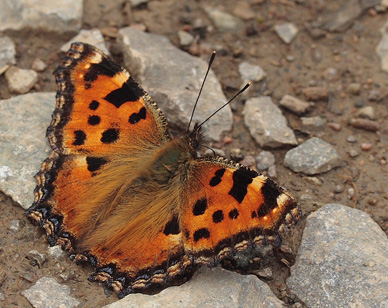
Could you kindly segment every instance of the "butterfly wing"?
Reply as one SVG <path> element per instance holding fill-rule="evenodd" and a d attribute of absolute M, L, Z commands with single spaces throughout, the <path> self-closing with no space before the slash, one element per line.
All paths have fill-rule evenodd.
<path fill-rule="evenodd" d="M 215 264 L 227 258 L 231 258 L 237 251 L 243 251 L 255 245 L 261 246 L 269 244 L 276 246 L 280 244 L 281 239 L 280 235 L 284 232 L 285 228 L 294 224 L 300 217 L 300 210 L 294 198 L 284 189 L 280 187 L 270 179 L 252 170 L 229 161 L 223 158 L 195 159 L 190 166 L 189 178 L 187 182 L 186 200 L 181 220 L 181 225 L 184 237 L 186 254 L 190 255 L 196 264 Z"/>
<path fill-rule="evenodd" d="M 41 169 L 36 176 L 37 184 L 35 191 L 35 201 L 28 211 L 29 217 L 45 228 L 51 244 L 60 243 L 72 252 L 74 247 L 81 246 L 83 241 L 95 227 L 99 225 L 114 209 L 124 191 L 122 187 L 136 177 L 141 165 L 153 156 L 154 152 L 170 140 L 167 131 L 167 123 L 165 117 L 149 96 L 133 79 L 127 72 L 99 50 L 87 44 L 74 43 L 54 73 L 58 87 L 55 110 L 47 134 L 53 152 L 43 163 Z"/>

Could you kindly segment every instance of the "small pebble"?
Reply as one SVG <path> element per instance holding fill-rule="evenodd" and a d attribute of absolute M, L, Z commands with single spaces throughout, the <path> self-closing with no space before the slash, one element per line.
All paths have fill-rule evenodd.
<path fill-rule="evenodd" d="M 47 64 L 39 58 L 36 58 L 33 63 L 32 65 L 32 69 L 36 71 L 40 72 L 44 71 L 47 67 Z"/>
<path fill-rule="evenodd" d="M 361 118 L 372 120 L 375 120 L 376 118 L 376 114 L 374 108 L 371 106 L 365 106 L 361 108 L 355 113 L 355 115 L 356 117 Z"/>
<path fill-rule="evenodd" d="M 276 178 L 277 176 L 277 174 L 276 165 L 274 165 L 270 166 L 267 170 L 267 175 L 271 178 Z"/>
<path fill-rule="evenodd" d="M 342 127 L 340 123 L 333 122 L 329 122 L 327 125 L 332 129 L 336 131 L 340 131 Z"/>
<path fill-rule="evenodd" d="M 354 187 L 353 189 L 352 187 L 348 189 L 348 198 L 351 199 L 355 194 L 355 192 Z"/>
<path fill-rule="evenodd" d="M 380 91 L 378 90 L 370 90 L 368 96 L 368 100 L 371 101 L 378 101 L 380 99 L 381 95 Z"/>
<path fill-rule="evenodd" d="M 15 232 L 19 231 L 20 227 L 20 220 L 11 220 L 11 222 L 9 228 L 11 231 Z"/>
<path fill-rule="evenodd" d="M 343 192 L 344 188 L 342 185 L 338 184 L 339 185 L 336 185 L 334 189 L 334 193 L 338 194 Z"/>
<path fill-rule="evenodd" d="M 355 143 L 357 141 L 355 137 L 353 135 L 349 135 L 346 140 L 347 140 L 347 142 L 351 143 Z"/>
<path fill-rule="evenodd" d="M 369 205 L 374 206 L 377 204 L 377 199 L 376 199 L 372 198 L 374 199 L 369 199 L 368 202 Z"/>
<path fill-rule="evenodd" d="M 362 129 L 368 131 L 375 132 L 379 130 L 380 126 L 378 122 L 366 119 L 358 118 L 356 119 L 352 119 L 350 122 L 353 127 L 356 128 Z"/>
<path fill-rule="evenodd" d="M 359 154 L 359 152 L 353 149 L 352 148 L 349 152 L 349 156 L 353 158 L 357 157 Z"/>
<path fill-rule="evenodd" d="M 377 159 L 372 155 L 369 155 L 368 157 L 368 161 L 373 162 Z"/>
<path fill-rule="evenodd" d="M 368 151 L 372 148 L 372 144 L 370 143 L 362 143 L 361 146 L 362 151 Z"/>
<path fill-rule="evenodd" d="M 347 88 L 347 92 L 353 95 L 359 95 L 360 93 L 361 88 L 361 84 L 357 83 L 350 83 Z"/>
<path fill-rule="evenodd" d="M 326 88 L 322 87 L 307 87 L 309 88 L 304 88 L 302 91 L 305 96 L 306 100 L 311 101 L 309 100 L 314 101 L 327 100 L 328 98 L 328 91 Z"/>
<path fill-rule="evenodd" d="M 229 144 L 233 142 L 233 138 L 232 138 L 229 136 L 224 136 L 222 139 L 222 143 L 225 145 Z"/>
<path fill-rule="evenodd" d="M 365 106 L 366 104 L 365 100 L 361 99 L 361 100 L 356 101 L 354 105 L 356 108 L 361 108 Z"/>
<path fill-rule="evenodd" d="M 230 156 L 231 156 L 233 160 L 239 161 L 243 159 L 244 157 L 244 156 L 240 148 L 235 148 L 231 150 Z"/>
<path fill-rule="evenodd" d="M 248 167 L 254 167 L 256 162 L 255 163 L 255 158 L 253 156 L 249 155 L 247 155 L 244 159 L 240 161 L 241 164 Z"/>

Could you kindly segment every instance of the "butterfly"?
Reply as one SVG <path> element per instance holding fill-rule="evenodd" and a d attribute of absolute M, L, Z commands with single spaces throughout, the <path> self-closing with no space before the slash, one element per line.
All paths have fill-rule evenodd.
<path fill-rule="evenodd" d="M 166 118 L 156 104 L 128 72 L 95 47 L 82 43 L 73 43 L 54 73 L 57 85 L 56 105 L 47 134 L 52 151 L 36 175 L 35 201 L 26 213 L 32 221 L 44 228 L 50 245 L 60 245 L 72 254 L 77 262 L 89 262 L 96 268 L 90 279 L 104 283 L 121 297 L 133 292 L 145 292 L 151 287 L 162 288 L 190 276 L 199 265 L 214 266 L 253 246 L 279 245 L 282 233 L 300 219 L 301 211 L 295 199 L 287 191 L 265 176 L 222 157 L 198 157 L 197 150 L 202 140 L 200 125 L 177 138 L 170 138 Z"/>

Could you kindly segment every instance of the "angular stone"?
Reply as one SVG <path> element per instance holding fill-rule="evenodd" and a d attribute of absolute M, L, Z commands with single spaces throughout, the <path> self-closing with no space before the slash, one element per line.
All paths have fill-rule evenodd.
<path fill-rule="evenodd" d="M 251 64 L 247 62 L 243 62 L 239 64 L 239 72 L 243 81 L 244 81 L 244 84 L 251 81 L 253 82 L 257 82 L 261 80 L 266 77 L 266 73 L 260 66 Z"/>
<path fill-rule="evenodd" d="M 39 171 L 41 163 L 48 156 L 50 149 L 45 136 L 47 127 L 51 120 L 51 115 L 54 109 L 55 103 L 55 92 L 50 93 L 34 93 L 17 96 L 10 99 L 0 100 L 0 145 L 3 155 L 0 155 L 0 190 L 11 197 L 26 209 L 31 205 L 34 199 L 33 191 L 36 185 L 34 175 Z"/>
<path fill-rule="evenodd" d="M 110 53 L 105 44 L 105 42 L 102 34 L 99 29 L 93 29 L 89 30 L 81 30 L 78 35 L 74 37 L 69 41 L 63 45 L 62 46 L 60 50 L 63 52 L 65 52 L 69 49 L 71 44 L 74 42 L 81 42 L 90 44 L 98 48 L 105 53 L 105 54 L 110 55 Z"/>
<path fill-rule="evenodd" d="M 306 102 L 294 97 L 290 95 L 284 95 L 280 102 L 280 105 L 295 113 L 299 115 L 306 113 L 314 104 L 312 103 Z"/>
<path fill-rule="evenodd" d="M 77 31 L 80 29 L 82 21 L 83 5 L 83 1 L 77 0 L 41 0 L 37 1 L 25 0 L 0 0 L 0 31 L 10 30 L 33 29 L 44 31 L 50 31 L 62 33 L 70 31 Z"/>
<path fill-rule="evenodd" d="M 16 64 L 15 56 L 16 54 L 15 45 L 12 40 L 9 37 L 5 36 L 4 37 L 0 37 L 0 70 L 4 67 L 8 65 L 12 65 Z"/>
<path fill-rule="evenodd" d="M 138 31 L 129 27 L 120 29 L 118 39 L 123 51 L 125 64 L 130 71 L 157 103 L 168 119 L 170 124 L 185 131 L 189 120 L 207 68 L 207 63 L 178 49 L 165 37 Z M 226 102 L 227 100 L 214 73 L 210 71 L 195 113 L 192 125 L 196 122 L 200 123 Z M 222 133 L 230 130 L 232 126 L 232 113 L 230 107 L 226 106 L 205 124 L 205 132 L 208 137 L 214 140 L 220 140 Z"/>
<path fill-rule="evenodd" d="M 296 145 L 297 143 L 294 133 L 287 125 L 287 122 L 280 110 L 272 101 L 270 97 L 266 96 L 251 98 L 246 101 L 243 112 L 245 125 L 247 126 L 252 136 L 261 147 L 269 147 L 273 148 L 280 147 L 287 144 L 292 145 Z"/>
<path fill-rule="evenodd" d="M 44 308 L 61 307 L 71 308 L 79 306 L 81 302 L 70 295 L 70 289 L 67 285 L 59 284 L 54 278 L 46 277 L 42 277 L 30 288 L 21 292 L 21 293 L 31 304 L 34 307 Z"/>
<path fill-rule="evenodd" d="M 12 92 L 19 94 L 23 94 L 28 92 L 35 85 L 38 80 L 38 74 L 33 70 L 29 70 L 23 69 L 13 66 L 6 71 L 5 76 L 8 85 L 8 89 Z"/>
<path fill-rule="evenodd" d="M 301 172 L 308 175 L 313 175 L 328 171 L 336 167 L 343 165 L 343 161 L 332 146 L 326 142 L 316 137 L 314 137 L 306 141 L 295 148 L 288 151 L 285 156 L 284 165 L 295 172 Z"/>
<path fill-rule="evenodd" d="M 287 44 L 290 44 L 298 32 L 298 30 L 294 24 L 290 23 L 282 23 L 284 24 L 275 25 L 274 28 L 279 37 Z"/>
<path fill-rule="evenodd" d="M 239 307 L 248 307 L 265 308 L 269 307 L 278 308 L 284 307 L 282 302 L 272 293 L 269 287 L 255 276 L 251 275 L 242 275 L 225 270 L 218 267 L 211 269 L 203 267 L 195 273 L 191 280 L 180 286 L 167 288 L 159 293 L 152 296 L 141 294 L 132 294 L 117 302 L 104 306 L 104 308 L 133 308 L 142 307 L 167 308 L 184 307 L 188 308 L 205 307 L 213 308 L 220 307 L 236 308 Z"/>
<path fill-rule="evenodd" d="M 371 219 L 369 215 L 359 210 L 338 204 L 327 204 L 319 210 L 308 216 L 301 243 L 295 265 L 291 267 L 291 276 L 287 279 L 287 284 L 308 307 L 324 307 L 328 308 L 347 307 L 388 307 L 388 241 L 386 236 L 379 226 Z"/>
<path fill-rule="evenodd" d="M 217 29 L 223 32 L 234 31 L 241 31 L 243 28 L 243 23 L 240 19 L 229 14 L 223 11 L 216 8 L 210 7 L 205 7 L 204 9 L 205 11 L 216 27 Z"/>

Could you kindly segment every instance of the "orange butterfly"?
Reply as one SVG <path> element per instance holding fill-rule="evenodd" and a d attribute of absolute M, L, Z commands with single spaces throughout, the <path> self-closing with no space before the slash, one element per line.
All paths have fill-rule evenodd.
<path fill-rule="evenodd" d="M 74 43 L 55 72 L 57 87 L 56 106 L 47 134 L 53 152 L 44 162 L 36 177 L 35 201 L 26 214 L 33 220 L 45 228 L 50 245 L 60 244 L 66 250 L 76 255 L 76 261 L 90 261 L 96 268 L 90 279 L 104 282 L 122 296 L 132 292 L 143 292 L 149 287 L 161 287 L 176 282 L 189 275 L 200 265 L 214 266 L 255 245 L 279 245 L 283 230 L 299 220 L 301 212 L 294 198 L 270 179 L 253 171 L 221 157 L 198 158 L 196 150 L 201 142 L 200 126 L 178 138 L 170 139 L 166 118 L 149 95 L 140 87 L 126 71 L 95 47 L 81 43 Z"/>

